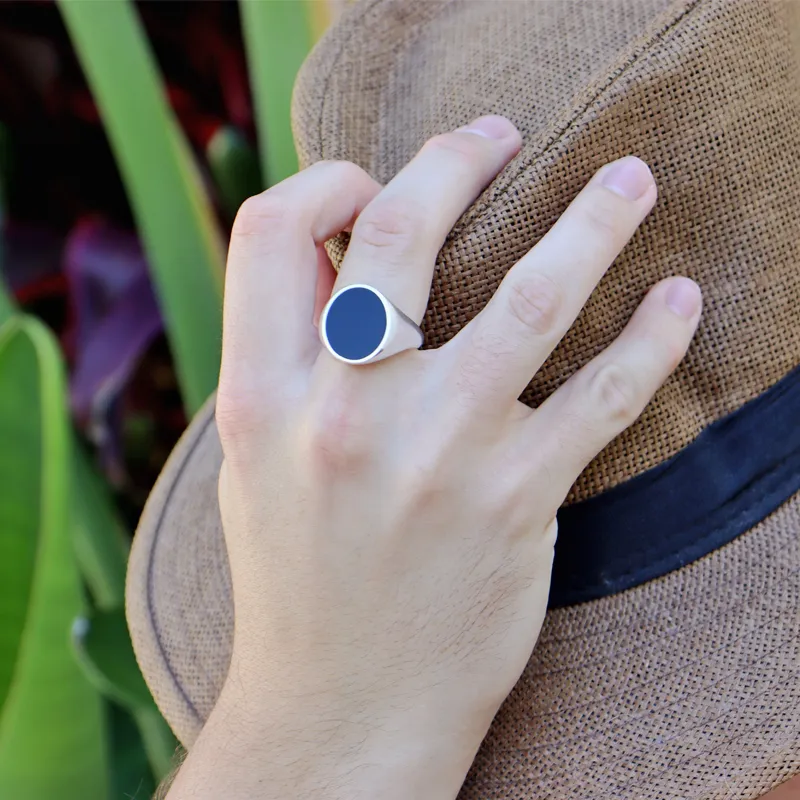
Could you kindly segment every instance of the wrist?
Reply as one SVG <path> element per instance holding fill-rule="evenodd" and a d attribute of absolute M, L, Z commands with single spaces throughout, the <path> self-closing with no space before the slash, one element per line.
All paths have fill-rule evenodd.
<path fill-rule="evenodd" d="M 483 736 L 460 730 L 450 722 L 441 719 L 436 726 L 424 725 L 424 709 L 382 712 L 365 705 L 341 707 L 327 698 L 288 700 L 265 691 L 252 692 L 239 681 L 233 668 L 215 708 L 168 798 L 178 800 L 221 796 L 264 800 L 291 797 L 301 800 L 356 800 L 379 797 L 383 800 L 407 800 L 408 796 L 424 800 L 455 800 Z"/>
<path fill-rule="evenodd" d="M 269 765 L 269 783 L 278 782 L 282 788 L 274 794 L 282 799 L 302 785 L 310 797 L 331 800 L 380 797 L 385 800 L 413 797 L 422 800 L 453 800 L 457 795 L 483 737 L 457 728 L 452 719 L 430 720 L 423 707 L 403 704 L 387 709 L 364 698 L 360 703 L 319 694 L 307 697 L 276 695 L 268 691 L 256 699 L 234 679 L 226 685 L 221 715 L 230 722 L 240 720 L 240 736 L 247 739 L 241 744 L 250 750 L 253 761 Z"/>

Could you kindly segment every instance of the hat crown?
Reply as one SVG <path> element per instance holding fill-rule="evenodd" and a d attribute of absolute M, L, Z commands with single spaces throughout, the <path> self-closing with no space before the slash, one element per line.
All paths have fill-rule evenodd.
<path fill-rule="evenodd" d="M 660 191 L 655 207 L 599 285 L 571 330 L 520 398 L 533 407 L 617 336 L 648 288 L 661 279 L 679 273 L 697 280 L 704 292 L 704 315 L 687 357 L 637 421 L 594 460 L 573 489 L 570 502 L 594 496 L 662 462 L 689 444 L 705 427 L 763 393 L 800 363 L 800 272 L 797 268 L 800 219 L 800 77 L 797 55 L 799 16 L 792 2 L 709 0 L 606 0 L 403 4 L 402 0 L 385 0 L 357 12 L 372 18 L 348 30 L 347 41 L 320 47 L 305 64 L 295 91 L 294 114 L 302 164 L 325 158 L 353 160 L 382 182 L 388 181 L 429 137 L 491 112 L 510 117 L 523 134 L 523 149 L 463 216 L 440 252 L 424 326 L 428 346 L 441 346 L 485 306 L 509 268 L 549 229 L 592 174 L 606 162 L 633 153 L 649 163 Z M 436 39 L 420 35 L 433 18 L 456 14 L 459 24 L 440 24 Z M 346 236 L 329 246 L 336 267 L 344 255 Z M 481 31 L 480 46 L 464 41 L 464 31 Z"/>

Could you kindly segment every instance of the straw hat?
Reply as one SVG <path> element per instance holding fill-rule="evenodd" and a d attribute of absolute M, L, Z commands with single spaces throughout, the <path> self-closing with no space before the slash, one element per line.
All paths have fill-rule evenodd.
<path fill-rule="evenodd" d="M 306 61 L 295 90 L 292 119 L 302 166 L 324 158 L 354 160 L 381 182 L 387 182 L 429 137 L 491 112 L 509 116 L 524 136 L 523 149 L 463 216 L 440 252 L 424 327 L 427 347 L 442 346 L 486 304 L 507 270 L 548 230 L 595 170 L 608 161 L 633 153 L 649 163 L 659 187 L 658 203 L 598 287 L 576 324 L 520 398 L 533 407 L 615 338 L 649 286 L 671 274 L 689 275 L 704 288 L 705 311 L 688 356 L 634 425 L 602 452 L 576 483 L 562 511 L 548 618 L 529 664 L 493 724 L 461 792 L 462 800 L 756 798 L 800 772 L 800 148 L 800 14 L 791 3 L 751 0 L 361 0 L 348 9 Z M 154 489 L 137 532 L 128 579 L 129 621 L 139 662 L 162 711 L 183 743 L 190 747 L 213 706 L 227 672 L 233 625 L 230 581 L 217 504 L 216 482 L 221 459 L 211 399 L 184 435 Z M 347 247 L 344 236 L 328 244 L 336 265 Z"/>

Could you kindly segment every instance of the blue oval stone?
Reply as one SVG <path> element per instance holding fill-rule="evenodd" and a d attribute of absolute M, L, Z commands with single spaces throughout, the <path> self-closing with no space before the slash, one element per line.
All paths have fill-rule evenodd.
<path fill-rule="evenodd" d="M 367 357 L 377 349 L 385 333 L 387 322 L 385 309 L 379 297 L 372 291 L 359 287 L 344 290 L 334 301 L 328 310 L 325 329 L 328 340 L 334 351 L 345 359 L 357 360 Z"/>

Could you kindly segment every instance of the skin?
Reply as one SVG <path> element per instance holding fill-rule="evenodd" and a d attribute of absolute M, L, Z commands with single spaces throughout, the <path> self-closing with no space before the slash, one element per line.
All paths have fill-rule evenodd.
<path fill-rule="evenodd" d="M 453 224 L 520 148 L 520 133 L 503 117 L 484 117 L 462 130 L 434 137 L 385 188 L 352 163 L 321 162 L 243 204 L 234 225 L 227 269 L 222 362 L 216 416 L 224 454 L 219 496 L 233 583 L 236 622 L 231 670 L 221 697 L 168 794 L 169 800 L 284 798 L 444 800 L 455 798 L 488 727 L 531 655 L 545 615 L 559 508 L 579 473 L 606 444 L 632 423 L 684 355 L 701 315 L 701 291 L 687 278 L 670 278 L 651 288 L 620 337 L 534 411 L 517 399 L 574 320 L 595 286 L 655 203 L 657 190 L 648 167 L 632 155 L 604 167 L 593 176 L 552 229 L 509 271 L 485 309 L 439 350 L 409 351 L 375 364 L 355 367 L 340 363 L 321 347 L 316 323 L 330 292 L 357 281 L 373 284 L 418 323 L 426 309 L 436 256 Z M 337 277 L 321 244 L 341 230 L 353 230 L 349 250 Z"/>

